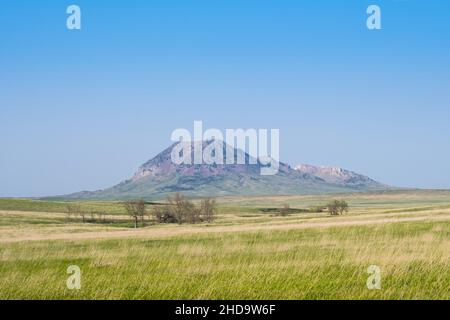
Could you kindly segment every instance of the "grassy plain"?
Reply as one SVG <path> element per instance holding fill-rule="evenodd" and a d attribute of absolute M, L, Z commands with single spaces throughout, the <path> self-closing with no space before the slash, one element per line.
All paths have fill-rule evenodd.
<path fill-rule="evenodd" d="M 0 299 L 450 299 L 450 191 L 394 191 L 382 193 L 312 196 L 221 198 L 218 219 L 212 224 L 188 225 L 151 225 L 135 230 L 119 202 L 80 202 L 81 206 L 88 211 L 105 213 L 105 220 L 83 223 L 77 218 L 68 218 L 65 213 L 66 203 L 25 199 L 0 199 Z M 348 200 L 351 211 L 343 216 L 331 217 L 324 213 L 296 213 L 284 217 L 275 215 L 269 210 L 288 204 L 293 208 L 304 209 L 325 203 L 332 198 Z M 67 268 L 71 265 L 79 265 L 82 275 L 82 290 L 70 290 L 66 288 Z M 368 276 L 367 269 L 371 264 L 381 267 L 381 290 L 368 290 L 366 283 Z"/>

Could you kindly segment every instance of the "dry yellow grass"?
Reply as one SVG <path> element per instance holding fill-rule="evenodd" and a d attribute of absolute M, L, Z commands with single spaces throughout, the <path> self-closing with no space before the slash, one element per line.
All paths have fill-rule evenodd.
<path fill-rule="evenodd" d="M 404 198 L 396 194 L 384 198 L 380 195 L 351 195 L 356 204 L 346 216 L 331 217 L 324 214 L 298 214 L 282 217 L 251 210 L 248 203 L 256 199 L 235 199 L 230 208 L 224 208 L 216 222 L 209 225 L 156 225 L 136 230 L 123 227 L 68 221 L 63 213 L 0 211 L 0 298 L 13 299 L 29 298 L 48 299 L 324 299 L 450 299 L 450 208 L 444 201 L 444 195 L 438 193 L 436 203 L 429 193 L 424 196 L 407 194 Z M 69 291 L 64 284 L 67 278 L 66 270 L 69 265 L 79 265 L 83 274 L 82 290 Z M 382 271 L 382 290 L 368 290 L 366 286 L 368 265 L 378 265 Z M 260 201 L 286 203 L 286 198 L 275 197 Z M 287 197 L 294 202 L 304 197 Z M 403 203 L 406 198 L 413 204 Z"/>
<path fill-rule="evenodd" d="M 165 238 L 183 235 L 190 235 L 210 233 L 256 232 L 263 231 L 292 230 L 310 228 L 327 228 L 369 225 L 373 226 L 381 224 L 406 222 L 435 221 L 450 221 L 450 209 L 441 209 L 412 212 L 357 214 L 335 217 L 329 217 L 324 214 L 320 217 L 313 217 L 318 214 L 301 215 L 282 217 L 272 217 L 268 221 L 266 216 L 251 222 L 245 222 L 241 220 L 239 224 L 223 225 L 180 225 L 159 225 L 135 230 L 127 228 L 107 227 L 95 224 L 71 223 L 59 225 L 41 226 L 27 225 L 29 226 L 0 227 L 0 242 L 42 241 L 47 240 L 69 240 L 100 239 L 135 238 L 147 238 L 152 239 Z M 13 217 L 18 213 L 0 212 L 0 215 Z M 63 214 L 50 213 L 48 217 L 63 217 Z M 30 212 L 18 214 L 26 216 Z M 45 216 L 45 212 L 38 215 Z M 230 221 L 225 218 L 221 221 Z"/>

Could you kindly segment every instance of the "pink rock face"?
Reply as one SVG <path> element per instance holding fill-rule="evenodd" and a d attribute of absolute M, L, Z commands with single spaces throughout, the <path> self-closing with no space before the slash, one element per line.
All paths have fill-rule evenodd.
<path fill-rule="evenodd" d="M 222 142 L 223 145 L 224 163 L 227 163 L 227 156 L 234 160 L 234 164 L 184 164 L 176 165 L 172 160 L 172 150 L 177 144 L 171 146 L 143 165 L 138 170 L 131 180 L 136 181 L 145 178 L 154 178 L 159 181 L 169 181 L 178 177 L 191 177 L 208 178 L 218 176 L 225 177 L 229 177 L 238 175 L 240 180 L 243 176 L 251 177 L 256 180 L 259 180 L 262 165 L 243 151 L 238 149 L 234 149 Z M 328 183 L 334 185 L 353 187 L 376 185 L 382 185 L 365 176 L 337 167 L 327 167 L 302 164 L 293 169 L 287 164 L 280 163 L 279 168 L 278 175 L 287 176 L 293 185 L 300 181 L 312 183 Z M 194 160 L 194 142 L 182 147 L 191 147 L 191 160 Z M 210 143 L 204 142 L 202 146 L 204 150 Z M 237 164 L 238 159 L 246 164 Z"/>
<path fill-rule="evenodd" d="M 336 167 L 320 167 L 309 165 L 299 165 L 295 170 L 286 164 L 279 163 L 279 170 L 277 174 L 269 176 L 261 176 L 261 163 L 252 164 L 254 159 L 242 150 L 235 149 L 223 144 L 223 151 L 231 150 L 229 159 L 233 159 L 235 164 L 173 164 L 171 155 L 174 145 L 168 148 L 141 166 L 132 178 L 123 181 L 113 187 L 92 192 L 80 192 L 69 196 L 73 198 L 98 199 L 109 198 L 123 198 L 162 197 L 174 192 L 181 192 L 197 196 L 250 195 L 261 195 L 316 194 L 334 192 L 354 192 L 360 190 L 386 190 L 391 188 L 362 175 Z M 237 159 L 244 160 L 245 164 L 236 164 Z M 191 160 L 194 154 L 191 152 Z"/>
<path fill-rule="evenodd" d="M 302 164 L 295 167 L 295 170 L 301 173 L 305 173 L 313 175 L 318 177 L 328 182 L 336 184 L 359 184 L 376 183 L 375 181 L 365 176 L 337 167 L 333 167 L 315 166 L 306 164 Z"/>
<path fill-rule="evenodd" d="M 246 173 L 244 172 L 254 173 L 259 172 L 261 165 L 242 150 L 234 149 L 224 143 L 223 144 L 224 163 L 226 163 L 226 155 L 235 155 L 236 159 L 241 159 L 241 161 L 245 161 L 245 164 L 200 164 L 187 164 L 175 165 L 172 161 L 171 155 L 174 145 L 165 150 L 139 168 L 132 180 L 136 181 L 145 177 L 178 174 L 188 176 L 200 175 L 204 177 L 223 175 L 229 173 Z M 192 142 L 191 155 L 191 159 L 194 159 L 194 147 Z M 203 142 L 203 149 L 208 146 L 208 142 Z M 282 168 L 285 170 L 290 167 L 282 164 Z M 257 164 L 250 164 L 251 161 Z"/>

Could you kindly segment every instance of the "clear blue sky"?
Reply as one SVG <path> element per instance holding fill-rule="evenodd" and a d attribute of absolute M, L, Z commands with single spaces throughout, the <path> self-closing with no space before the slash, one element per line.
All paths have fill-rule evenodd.
<path fill-rule="evenodd" d="M 100 1 L 96 0 L 43 1 L 4 0 L 0 7 L 0 196 L 35 196 L 59 194 L 108 187 L 131 175 L 138 166 L 169 145 L 171 132 L 178 127 L 192 129 L 194 120 L 203 120 L 206 127 L 225 128 L 279 128 L 281 132 L 281 159 L 293 165 L 303 163 L 339 166 L 368 175 L 382 182 L 398 186 L 437 188 L 450 188 L 450 1 L 434 0 L 266 0 L 203 0 Z M 382 31 L 369 31 L 366 27 L 366 9 L 369 4 L 378 4 L 382 10 Z M 66 7 L 71 4 L 80 5 L 82 12 L 82 31 L 66 30 Z"/>

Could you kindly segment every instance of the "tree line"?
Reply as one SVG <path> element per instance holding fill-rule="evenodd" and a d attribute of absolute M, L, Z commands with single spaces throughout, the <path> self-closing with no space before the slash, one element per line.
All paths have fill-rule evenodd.
<path fill-rule="evenodd" d="M 184 224 L 211 223 L 216 219 L 217 207 L 216 199 L 210 198 L 203 199 L 196 204 L 185 196 L 179 193 L 167 197 L 167 202 L 158 204 L 152 203 L 152 209 L 147 211 L 148 203 L 141 199 L 124 201 L 122 204 L 127 215 L 132 219 L 134 228 L 141 226 L 145 226 L 145 221 L 147 217 L 153 223 L 169 223 Z M 349 206 L 347 202 L 343 200 L 331 200 L 328 204 L 321 206 L 316 206 L 309 209 L 291 209 L 287 203 L 281 209 L 275 209 L 278 215 L 286 216 L 299 210 L 312 213 L 319 213 L 327 211 L 331 215 L 341 215 L 349 210 Z M 100 223 L 113 222 L 106 219 L 106 214 L 97 212 L 88 212 L 82 208 L 79 204 L 71 203 L 67 205 L 67 215 L 69 219 L 75 218 L 79 218 L 83 223 L 88 222 Z"/>
<path fill-rule="evenodd" d="M 335 216 L 336 215 L 341 215 L 349 211 L 349 206 L 347 202 L 343 200 L 333 200 L 325 205 L 315 206 L 308 209 L 300 209 L 307 213 L 321 213 L 327 211 L 331 215 Z M 289 205 L 285 204 L 282 208 L 278 209 L 278 215 L 282 216 L 286 216 L 294 212 L 299 210 L 297 209 L 291 209 Z"/>
<path fill-rule="evenodd" d="M 74 203 L 70 203 L 66 205 L 66 213 L 68 220 L 75 219 L 80 219 L 83 223 L 88 222 L 105 222 L 107 221 L 106 214 L 101 212 L 96 212 L 84 209 L 78 204 Z"/>
<path fill-rule="evenodd" d="M 131 200 L 124 203 L 125 210 L 134 222 L 134 227 L 137 228 L 140 220 L 143 224 L 144 216 L 149 214 L 156 223 L 160 223 L 195 224 L 205 222 L 211 223 L 215 220 L 217 208 L 216 199 L 208 198 L 201 200 L 199 206 L 181 194 L 178 193 L 167 197 L 167 203 L 164 204 L 154 205 L 152 209 L 149 213 L 146 210 L 146 205 L 144 200 Z"/>
<path fill-rule="evenodd" d="M 194 224 L 206 222 L 210 223 L 214 221 L 216 217 L 217 207 L 217 203 L 215 199 L 211 198 L 202 199 L 197 205 L 182 194 L 178 193 L 168 197 L 165 203 L 158 204 L 152 203 L 150 211 L 148 208 L 149 203 L 142 199 L 136 200 L 128 200 L 121 203 L 126 213 L 132 220 L 134 228 L 145 225 L 146 218 L 153 223 L 166 223 L 189 224 Z M 68 220 L 77 219 L 84 223 L 98 223 L 115 222 L 106 218 L 106 214 L 90 211 L 82 208 L 82 206 L 76 203 L 69 203 L 66 207 L 66 213 Z"/>

